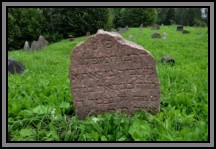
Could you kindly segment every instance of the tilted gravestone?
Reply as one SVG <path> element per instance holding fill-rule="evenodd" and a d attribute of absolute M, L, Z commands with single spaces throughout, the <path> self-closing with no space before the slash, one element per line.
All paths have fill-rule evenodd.
<path fill-rule="evenodd" d="M 151 113 L 156 113 L 160 111 L 160 84 L 157 77 L 156 64 L 152 55 L 142 47 L 134 43 L 125 40 L 118 33 L 99 30 L 96 34 L 90 37 L 84 42 L 75 47 L 70 56 L 71 61 L 69 73 L 69 76 L 71 88 L 71 92 L 76 113 L 79 119 L 83 119 L 91 113 L 94 114 L 109 112 L 121 111 L 130 115 L 141 109 Z"/>

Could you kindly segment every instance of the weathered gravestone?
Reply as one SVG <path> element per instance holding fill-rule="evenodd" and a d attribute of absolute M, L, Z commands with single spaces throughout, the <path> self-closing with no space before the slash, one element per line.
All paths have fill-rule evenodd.
<path fill-rule="evenodd" d="M 31 45 L 31 49 L 33 50 L 37 50 L 41 49 L 49 44 L 49 43 L 44 37 L 40 35 L 38 39 L 38 41 L 33 41 Z"/>
<path fill-rule="evenodd" d="M 90 36 L 90 32 L 88 31 L 86 34 L 86 36 Z"/>
<path fill-rule="evenodd" d="M 172 57 L 168 56 L 165 56 L 161 58 L 160 61 L 161 63 L 165 64 L 165 63 L 173 65 L 175 62 L 175 61 Z"/>
<path fill-rule="evenodd" d="M 49 43 L 44 37 L 40 35 L 38 39 L 38 43 L 40 48 L 42 48 L 48 45 Z"/>
<path fill-rule="evenodd" d="M 24 45 L 23 50 L 29 50 L 30 46 L 29 48 L 29 44 L 28 41 L 25 41 Z"/>
<path fill-rule="evenodd" d="M 141 24 L 139 28 L 143 28 L 143 24 Z"/>
<path fill-rule="evenodd" d="M 151 37 L 154 38 L 161 38 L 161 35 L 158 33 L 153 33 Z"/>
<path fill-rule="evenodd" d="M 31 49 L 34 50 L 38 50 L 40 48 L 37 42 L 38 41 L 33 41 L 31 45 Z"/>
<path fill-rule="evenodd" d="M 184 26 L 181 25 L 177 26 L 177 31 L 183 31 L 183 27 Z"/>
<path fill-rule="evenodd" d="M 37 50 L 41 48 L 40 47 L 37 41 L 33 41 L 31 45 L 31 49 L 33 50 Z"/>
<path fill-rule="evenodd" d="M 150 53 L 142 47 L 134 43 L 125 40 L 117 33 L 100 30 L 96 34 L 87 39 L 85 42 L 78 45 L 71 54 L 71 62 L 69 74 L 72 95 L 74 104 L 78 118 L 83 119 L 90 113 L 95 114 L 106 112 L 122 111 L 131 114 L 141 109 L 145 110 L 151 113 L 155 113 L 160 111 L 160 84 L 157 76 L 156 67 L 156 63 Z"/>
<path fill-rule="evenodd" d="M 153 24 L 152 28 L 150 29 L 155 30 L 159 30 L 160 28 L 160 26 L 156 24 Z"/>

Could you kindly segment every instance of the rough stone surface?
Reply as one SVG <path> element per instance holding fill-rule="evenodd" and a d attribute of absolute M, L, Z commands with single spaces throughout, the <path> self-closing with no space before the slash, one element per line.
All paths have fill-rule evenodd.
<path fill-rule="evenodd" d="M 31 45 L 31 50 L 36 50 L 40 49 L 40 47 L 37 41 L 33 41 Z"/>
<path fill-rule="evenodd" d="M 44 37 L 40 35 L 38 39 L 38 41 L 33 41 L 31 45 L 31 50 L 39 50 L 48 45 L 49 43 Z"/>
<path fill-rule="evenodd" d="M 37 42 L 38 42 L 39 47 L 40 49 L 48 45 L 49 43 L 44 37 L 40 35 Z"/>
<path fill-rule="evenodd" d="M 123 39 L 118 33 L 99 30 L 96 34 L 90 37 L 84 42 L 75 47 L 75 48 L 71 54 L 71 62 L 69 75 L 73 100 L 77 115 L 79 119 L 83 119 L 90 114 L 97 114 L 99 113 L 121 111 L 130 115 L 141 109 L 149 112 L 153 114 L 160 111 L 160 84 L 157 77 L 156 64 L 152 55 L 142 47 L 138 45 Z"/>

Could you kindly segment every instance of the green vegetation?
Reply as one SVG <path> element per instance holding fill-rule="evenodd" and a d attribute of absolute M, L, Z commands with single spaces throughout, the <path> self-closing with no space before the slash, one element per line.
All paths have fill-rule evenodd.
<path fill-rule="evenodd" d="M 164 26 L 159 30 L 155 31 L 145 27 L 142 32 L 137 28 L 129 28 L 129 31 L 123 33 L 123 38 L 128 39 L 131 34 L 136 35 L 136 38 L 130 39 L 134 42 L 142 46 L 152 53 L 156 61 L 159 61 L 162 56 L 169 55 L 173 57 L 176 62 L 174 66 L 157 64 L 157 71 L 161 86 L 161 112 L 155 115 L 148 114 L 144 111 L 139 111 L 133 115 L 129 116 L 119 112 L 115 113 L 106 113 L 95 116 L 90 116 L 84 120 L 78 120 L 76 116 L 72 98 L 70 94 L 69 71 L 70 58 L 69 57 L 72 50 L 77 44 L 86 39 L 86 37 L 75 38 L 75 40 L 71 42 L 67 40 L 52 44 L 39 51 L 32 51 L 28 52 L 20 50 L 7 52 L 10 57 L 23 62 L 26 68 L 25 74 L 19 75 L 8 75 L 8 129 L 9 139 L 13 141 L 29 141 L 33 140 L 46 141 L 208 141 L 208 39 L 207 28 L 200 28 L 186 27 L 185 29 L 190 31 L 190 34 L 186 34 L 176 31 L 176 26 Z M 161 33 L 166 32 L 168 35 L 167 39 L 152 39 L 151 34 L 155 32 Z"/>
<path fill-rule="evenodd" d="M 60 40 L 68 38 L 68 35 L 72 35 L 76 37 L 84 36 L 88 31 L 92 34 L 96 33 L 98 29 L 102 28 L 109 31 L 113 28 L 123 27 L 127 26 L 131 28 L 134 27 L 139 27 L 142 23 L 145 27 L 150 26 L 154 23 L 168 25 L 180 24 L 186 26 L 201 26 L 205 27 L 208 23 L 208 9 L 198 8 L 86 8 L 81 8 L 8 8 L 8 50 L 14 50 L 23 48 L 24 44 L 26 40 L 31 44 L 35 39 L 36 41 L 41 34 L 51 43 L 60 41 Z"/>

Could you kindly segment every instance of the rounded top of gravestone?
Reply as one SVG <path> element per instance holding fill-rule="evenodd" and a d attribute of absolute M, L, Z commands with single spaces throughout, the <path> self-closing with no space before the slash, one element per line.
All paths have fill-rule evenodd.
<path fill-rule="evenodd" d="M 106 38 L 112 37 L 113 38 L 119 43 L 123 45 L 129 46 L 130 47 L 135 48 L 139 50 L 145 51 L 146 52 L 153 57 L 153 55 L 148 51 L 141 46 L 137 44 L 127 40 L 123 39 L 123 38 L 120 34 L 116 32 L 112 32 L 104 31 L 103 29 L 99 29 L 96 34 L 93 35 L 86 40 L 86 42 L 91 41 L 93 37 L 94 38 L 98 38 L 96 37 L 100 38 L 100 36 L 104 36 L 105 39 L 104 40 L 106 40 Z M 78 47 L 83 45 L 84 43 L 85 42 L 80 42 L 74 49 L 74 50 L 78 50 L 79 49 Z"/>
<path fill-rule="evenodd" d="M 123 38 L 119 33 L 115 32 L 109 32 L 103 30 L 103 29 L 99 29 L 101 30 L 98 30 L 96 34 L 92 36 L 92 38 L 96 38 L 95 37 L 103 35 L 102 36 L 112 37 L 121 44 L 123 44 L 131 47 L 136 48 L 140 50 L 144 50 L 149 54 L 152 56 L 152 54 L 141 46 L 137 44 L 127 40 L 123 39 Z"/>
<path fill-rule="evenodd" d="M 39 40 L 44 40 L 45 39 L 41 34 L 38 39 Z"/>

